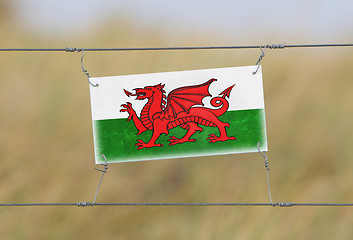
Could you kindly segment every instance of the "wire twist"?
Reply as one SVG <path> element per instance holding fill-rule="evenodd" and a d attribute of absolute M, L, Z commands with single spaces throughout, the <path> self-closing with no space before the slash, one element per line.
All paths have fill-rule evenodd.
<path fill-rule="evenodd" d="M 79 52 L 83 51 L 83 48 L 77 48 L 73 47 L 75 48 L 66 47 L 65 50 L 67 52 Z"/>
<path fill-rule="evenodd" d="M 257 66 L 256 70 L 251 74 L 255 75 L 258 71 L 260 67 L 260 64 L 262 60 L 265 55 L 265 52 L 266 48 L 271 49 L 284 49 L 286 47 L 285 43 L 281 44 L 276 44 L 261 46 L 259 47 L 261 51 L 261 54 L 258 60 L 255 65 L 257 65 Z"/>
<path fill-rule="evenodd" d="M 104 176 L 107 171 L 108 167 L 107 167 L 108 165 L 107 160 L 104 154 L 102 154 L 103 159 L 104 157 L 105 163 L 101 165 L 105 166 L 104 167 L 104 169 L 103 170 L 96 168 L 94 168 L 98 171 L 102 172 L 102 175 L 100 181 L 98 185 L 94 199 L 94 200 L 91 206 L 94 206 L 95 204 L 99 189 Z"/>
<path fill-rule="evenodd" d="M 261 54 L 258 60 L 255 65 L 257 65 L 257 66 L 256 70 L 251 74 L 255 75 L 258 71 L 260 66 L 260 63 L 265 55 L 265 51 L 268 45 L 266 45 L 263 50 L 261 46 L 260 48 L 261 52 Z"/>
<path fill-rule="evenodd" d="M 261 152 L 260 148 L 260 144 L 262 143 L 258 142 L 257 147 L 260 154 L 265 160 L 265 165 L 267 176 L 268 193 L 270 201 L 272 205 L 273 206 L 275 207 L 277 205 L 281 206 L 280 203 L 276 203 L 274 204 L 272 200 L 270 186 L 269 172 L 269 170 L 270 172 L 268 159 L 265 152 Z"/>
<path fill-rule="evenodd" d="M 274 205 L 272 206 L 286 207 L 290 207 L 294 206 L 294 203 L 292 202 L 284 202 L 280 203 L 278 202 Z"/>
<path fill-rule="evenodd" d="M 79 207 L 84 207 L 93 206 L 93 204 L 89 202 L 78 202 L 75 204 Z"/>
<path fill-rule="evenodd" d="M 81 62 L 81 67 L 83 72 L 87 77 L 87 79 L 90 85 L 94 87 L 98 87 L 100 85 L 98 84 L 93 84 L 90 80 L 90 76 L 87 70 L 84 68 L 83 63 L 84 54 L 84 50 L 83 48 L 79 50 L 82 51 Z M 73 51 L 78 50 L 75 48 L 73 48 Z"/>
<path fill-rule="evenodd" d="M 284 49 L 286 47 L 285 43 L 281 44 L 278 44 L 266 45 L 266 48 L 273 49 Z"/>

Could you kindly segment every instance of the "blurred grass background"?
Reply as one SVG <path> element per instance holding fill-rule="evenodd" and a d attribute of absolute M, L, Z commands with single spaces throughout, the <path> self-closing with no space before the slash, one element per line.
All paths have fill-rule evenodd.
<path fill-rule="evenodd" d="M 88 84 L 80 68 L 80 53 L 32 53 L 0 52 L 0 59 L 0 129 L 0 149 L 2 156 L 0 175 L 1 182 L 0 201 L 4 203 L 92 201 L 101 174 L 95 171 Z M 323 48 L 319 49 L 300 49 L 268 50 L 263 61 L 263 71 L 271 180 L 272 198 L 277 202 L 319 202 L 340 203 L 353 202 L 352 181 L 353 109 L 352 48 Z M 351 239 L 353 232 L 352 208 L 339 207 L 304 207 L 286 208 L 254 207 L 96 207 L 92 208 L 64 207 L 1 207 L 0 212 L 0 239 Z M 97 202 L 268 202 L 266 177 L 263 158 L 257 153 L 214 157 L 112 164 L 104 178 L 98 197 Z M 147 47 L 223 45 L 222 36 L 193 35 L 192 32 L 181 34 L 170 40 L 159 28 L 142 31 L 134 26 L 134 21 L 124 17 L 103 26 L 93 34 L 88 32 L 70 40 L 40 36 L 15 27 L 8 4 L 4 0 L 0 9 L 0 32 L 2 48 L 21 47 L 37 48 L 56 47 Z M 261 50 L 228 50 L 222 51 L 124 52 L 85 52 L 84 65 L 92 76 L 105 76 L 251 65 L 257 61 Z M 271 36 L 262 38 L 260 44 Z"/>

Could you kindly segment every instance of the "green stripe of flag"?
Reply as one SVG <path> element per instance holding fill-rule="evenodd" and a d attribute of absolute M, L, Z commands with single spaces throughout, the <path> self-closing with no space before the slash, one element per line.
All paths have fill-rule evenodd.
<path fill-rule="evenodd" d="M 214 134 L 219 136 L 219 130 L 215 127 L 211 127 L 201 126 L 204 131 L 195 133 L 192 138 L 196 139 L 196 142 L 188 142 L 181 144 L 170 146 L 168 140 L 171 135 L 180 138 L 186 134 L 187 130 L 177 127 L 169 131 L 169 135 L 162 135 L 158 138 L 157 143 L 161 143 L 165 147 L 156 147 L 144 149 L 138 151 L 136 145 L 137 139 L 141 139 L 145 142 L 149 141 L 152 135 L 152 131 L 146 131 L 140 135 L 136 135 L 137 131 L 133 122 L 129 122 L 124 119 L 117 119 L 97 120 L 93 121 L 94 127 L 95 144 L 96 163 L 105 163 L 100 155 L 104 154 L 109 162 L 121 162 L 173 158 L 224 154 L 228 154 L 246 152 L 253 152 L 257 151 L 257 143 L 261 141 L 261 150 L 267 150 L 265 116 L 264 109 L 253 109 L 249 110 L 228 111 L 218 119 L 231 125 L 227 130 L 227 135 L 236 137 L 237 141 L 230 141 L 210 143 L 206 140 L 209 134 Z"/>

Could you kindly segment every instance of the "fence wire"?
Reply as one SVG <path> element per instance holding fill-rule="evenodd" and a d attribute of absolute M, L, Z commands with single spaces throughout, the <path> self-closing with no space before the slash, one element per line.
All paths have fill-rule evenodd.
<path fill-rule="evenodd" d="M 97 206 L 156 206 L 154 207 L 163 206 L 172 206 L 179 207 L 196 206 L 203 207 L 216 206 L 223 207 L 221 206 L 240 207 L 352 207 L 353 203 L 304 203 L 282 202 L 272 202 L 271 194 L 270 193 L 268 161 L 266 155 L 259 150 L 260 154 L 265 158 L 265 166 L 267 170 L 267 178 L 269 195 L 271 203 L 96 203 L 97 194 L 103 177 L 106 172 L 106 163 L 105 166 L 105 170 L 98 170 L 104 172 L 100 180 L 93 202 L 59 203 L 0 203 L 0 207 L 40 207 L 63 206 L 92 207 Z M 0 52 L 67 52 L 102 51 L 161 51 L 184 50 L 214 50 L 247 49 L 274 49 L 297 48 L 308 48 L 331 47 L 352 47 L 353 43 L 339 44 L 336 43 L 332 44 L 303 44 L 289 45 L 283 44 L 261 45 L 237 46 L 218 46 L 174 47 L 163 47 L 129 48 L 72 48 L 68 47 L 64 48 L 0 48 Z"/>
<path fill-rule="evenodd" d="M 225 206 L 234 207 L 349 207 L 353 207 L 353 203 L 298 203 L 288 202 L 266 203 L 101 203 L 79 202 L 74 203 L 4 203 L 0 204 L 0 207 L 39 207 L 64 206 L 90 207 L 99 206 L 149 206 L 153 207 L 164 206 L 187 207 L 193 206 L 206 207 L 212 206 L 227 207 Z"/>
<path fill-rule="evenodd" d="M 148 47 L 126 48 L 68 48 L 70 47 L 62 48 L 0 48 L 0 51 L 7 52 L 65 52 L 98 51 L 161 51 L 184 50 L 216 50 L 239 49 L 257 49 L 261 48 L 272 49 L 297 48 L 307 48 L 330 47 L 352 47 L 353 43 L 339 43 L 341 44 L 333 43 L 328 44 L 288 44 L 290 45 L 282 44 L 256 45 L 240 46 L 206 46 L 184 47 Z"/>

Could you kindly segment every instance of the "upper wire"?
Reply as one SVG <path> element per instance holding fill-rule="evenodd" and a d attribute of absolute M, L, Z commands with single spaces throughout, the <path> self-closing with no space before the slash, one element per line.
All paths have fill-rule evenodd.
<path fill-rule="evenodd" d="M 285 202 L 272 204 L 270 203 L 95 203 L 95 204 L 88 202 L 77 202 L 75 203 L 0 203 L 0 207 L 21 207 L 54 206 L 76 206 L 80 207 L 93 206 L 205 206 L 203 207 L 210 206 L 244 206 L 242 207 L 248 206 L 252 206 L 277 207 L 275 206 L 282 207 L 353 207 L 353 203 L 301 203 Z"/>
<path fill-rule="evenodd" d="M 0 51 L 5 51 L 9 52 L 13 51 L 22 52 L 20 51 L 43 52 L 49 51 L 60 52 L 80 52 L 81 50 L 88 51 L 142 51 L 179 50 L 215 50 L 220 49 L 218 50 L 225 49 L 251 49 L 266 48 L 273 49 L 296 48 L 305 48 L 328 47 L 352 47 L 353 43 L 331 43 L 329 44 L 298 44 L 292 45 L 282 44 L 260 45 L 236 46 L 207 46 L 185 47 L 144 47 L 138 48 L 140 47 L 134 48 L 0 48 Z"/>

